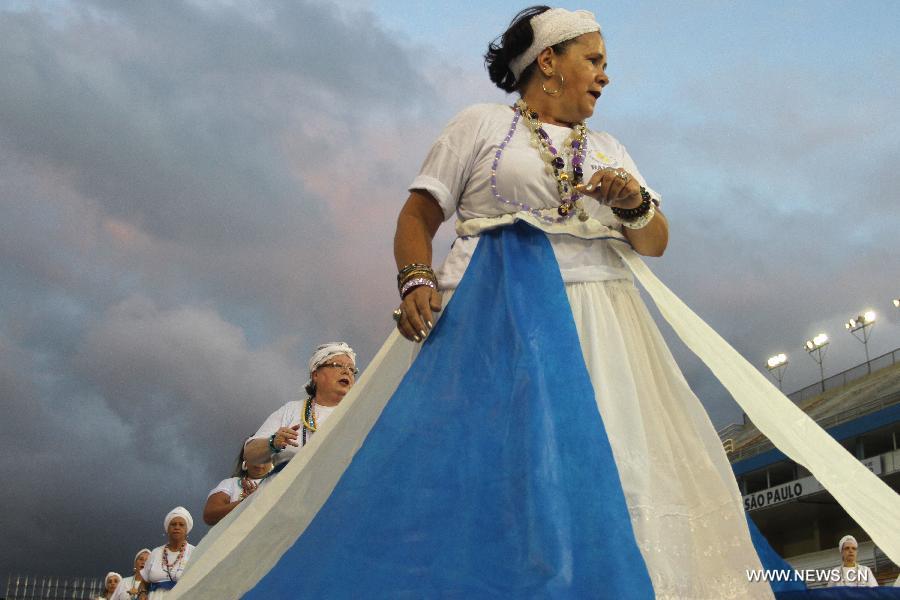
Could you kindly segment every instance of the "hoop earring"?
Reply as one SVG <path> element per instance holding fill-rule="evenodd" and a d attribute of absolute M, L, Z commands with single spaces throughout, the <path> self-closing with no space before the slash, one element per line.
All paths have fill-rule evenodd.
<path fill-rule="evenodd" d="M 564 78 L 562 74 L 558 73 L 560 81 L 559 86 L 554 90 L 548 90 L 546 87 L 546 81 L 542 83 L 542 89 L 545 93 L 549 95 L 554 96 L 558 95 L 562 91 L 564 84 Z M 553 75 L 550 76 L 552 79 Z"/>

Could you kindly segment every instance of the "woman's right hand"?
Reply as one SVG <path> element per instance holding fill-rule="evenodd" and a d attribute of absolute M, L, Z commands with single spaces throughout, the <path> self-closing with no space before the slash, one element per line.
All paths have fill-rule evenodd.
<path fill-rule="evenodd" d="M 291 427 L 281 427 L 276 431 L 273 445 L 281 450 L 285 449 L 288 445 L 298 447 L 300 443 L 296 440 L 299 436 L 298 430 L 299 430 L 302 424 L 298 424 Z"/>
<path fill-rule="evenodd" d="M 417 342 L 423 341 L 433 327 L 435 319 L 434 313 L 439 312 L 442 308 L 442 294 L 433 288 L 426 286 L 419 286 L 408 293 L 403 299 L 399 308 L 401 312 L 397 327 L 403 336 L 410 340 Z"/>

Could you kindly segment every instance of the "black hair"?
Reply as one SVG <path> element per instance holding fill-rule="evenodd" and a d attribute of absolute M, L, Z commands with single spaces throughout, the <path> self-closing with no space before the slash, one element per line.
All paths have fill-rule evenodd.
<path fill-rule="evenodd" d="M 309 383 L 305 385 L 305 390 L 307 394 L 310 398 L 315 398 L 317 388 L 315 382 L 310 378 Z"/>
<path fill-rule="evenodd" d="M 239 478 L 246 475 L 246 470 L 241 467 L 244 461 L 244 444 L 242 444 L 235 466 L 232 473 L 232 477 L 237 477 Z"/>
<path fill-rule="evenodd" d="M 485 64 L 492 82 L 500 88 L 507 92 L 517 91 L 522 92 L 535 71 L 536 67 L 534 62 L 526 66 L 517 80 L 510 69 L 510 63 L 530 47 L 534 39 L 534 34 L 530 21 L 534 17 L 547 11 L 551 7 L 544 5 L 536 5 L 520 11 L 512 20 L 506 31 L 488 45 L 488 51 L 484 56 Z M 568 40 L 552 46 L 555 52 L 562 54 L 572 40 Z"/>

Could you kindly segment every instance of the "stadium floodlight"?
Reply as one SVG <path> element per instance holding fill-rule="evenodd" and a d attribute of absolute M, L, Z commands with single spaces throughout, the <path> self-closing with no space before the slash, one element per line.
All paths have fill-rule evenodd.
<path fill-rule="evenodd" d="M 811 340 L 807 340 L 804 345 L 804 348 L 807 352 L 818 364 L 820 368 L 820 373 L 821 389 L 824 394 L 825 389 L 824 380 L 824 370 L 823 363 L 824 353 L 829 343 L 828 336 L 824 333 L 819 333 Z"/>
<path fill-rule="evenodd" d="M 844 326 L 853 336 L 864 344 L 866 359 L 867 371 L 871 374 L 871 366 L 869 357 L 868 346 L 867 346 L 870 335 L 870 330 L 876 320 L 876 313 L 872 310 L 866 310 L 861 314 L 850 319 Z"/>
<path fill-rule="evenodd" d="M 778 381 L 779 389 L 783 389 L 782 386 L 784 374 L 788 363 L 789 362 L 786 354 L 780 353 L 769 358 L 766 363 L 766 366 L 770 374 Z"/>

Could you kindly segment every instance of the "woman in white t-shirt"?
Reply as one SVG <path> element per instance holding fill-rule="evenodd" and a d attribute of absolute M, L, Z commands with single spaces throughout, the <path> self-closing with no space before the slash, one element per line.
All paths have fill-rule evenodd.
<path fill-rule="evenodd" d="M 136 553 L 133 566 L 133 574 L 123 579 L 116 588 L 115 592 L 112 597 L 112 600 L 138 600 L 140 596 L 140 592 L 141 582 L 138 575 L 151 554 L 151 549 L 143 548 Z"/>
<path fill-rule="evenodd" d="M 416 343 L 430 336 L 440 308 L 454 309 L 454 301 L 473 297 L 473 286 L 498 290 L 481 296 L 474 311 L 457 301 L 452 322 L 458 328 L 470 328 L 487 311 L 492 317 L 481 327 L 477 348 L 459 375 L 476 382 L 487 375 L 544 383 L 546 401 L 561 421 L 547 426 L 548 439 L 534 443 L 563 452 L 568 438 L 586 449 L 591 437 L 569 424 L 586 420 L 589 408 L 578 403 L 595 404 L 603 423 L 598 425 L 597 440 L 608 440 L 609 450 L 597 446 L 597 461 L 618 488 L 604 491 L 605 507 L 578 513 L 578 535 L 615 544 L 615 552 L 601 552 L 604 543 L 584 543 L 576 553 L 576 567 L 567 563 L 554 572 L 567 573 L 566 593 L 603 586 L 611 597 L 771 598 L 768 585 L 748 583 L 745 572 L 760 568 L 743 514 L 740 495 L 725 455 L 705 411 L 686 383 L 632 282 L 625 256 L 662 256 L 668 241 L 668 220 L 660 213 L 660 197 L 645 181 L 623 145 L 607 132 L 589 130 L 585 125 L 610 80 L 606 73 L 607 51 L 599 26 L 589 12 L 532 6 L 519 14 L 497 43 L 491 44 L 485 61 L 493 83 L 520 96 L 513 104 L 473 104 L 450 121 L 429 151 L 398 218 L 394 245 L 401 302 L 394 315 L 399 332 Z M 442 222 L 456 217 L 456 239 L 443 265 L 432 271 L 432 240 Z M 584 486 L 568 492 L 557 486 L 547 506 L 586 506 Z M 521 525 L 523 539 L 532 539 L 530 525 L 560 514 L 549 508 L 530 518 L 526 509 L 511 522 Z M 535 486 L 542 476 L 589 467 L 587 459 L 568 459 L 555 470 L 534 466 Z M 578 398 L 556 398 L 556 392 L 588 373 Z M 478 416 L 492 406 L 490 398 L 460 414 L 478 427 Z M 513 330 L 504 340 L 490 335 L 490 323 L 513 321 Z M 437 346 L 449 335 L 444 322 L 431 352 L 446 355 L 457 347 Z M 526 562 L 511 582 L 539 576 Z M 512 365 L 506 375 L 493 373 L 495 356 Z M 567 340 L 553 355 L 545 353 L 553 337 Z M 570 531 L 564 517 L 549 531 Z M 540 333 L 539 323 L 551 323 L 556 333 Z M 559 542 L 552 536 L 539 546 L 549 549 Z M 448 397 L 443 404 L 462 403 L 462 397 Z M 530 413 L 526 424 L 542 416 Z M 595 580 L 602 569 L 606 583 Z M 573 344 L 568 331 L 578 331 Z"/>
<path fill-rule="evenodd" d="M 211 526 L 216 524 L 226 516 L 244 500 L 257 490 L 259 486 L 270 473 L 274 465 L 271 460 L 260 465 L 248 464 L 244 457 L 244 449 L 242 445 L 233 476 L 222 481 L 209 492 L 203 514 L 204 523 Z"/>
<path fill-rule="evenodd" d="M 270 415 L 255 434 L 244 443 L 244 456 L 248 465 L 274 463 L 276 473 L 306 444 L 319 427 L 325 422 L 356 382 L 356 352 L 345 342 L 329 342 L 318 346 L 308 362 L 309 379 L 305 387 L 307 398 L 302 401 L 290 401 Z"/>
<path fill-rule="evenodd" d="M 193 545 L 188 542 L 187 537 L 193 525 L 193 519 L 188 510 L 180 506 L 175 508 L 167 514 L 164 520 L 164 528 L 167 538 L 167 543 L 152 550 L 148 559 L 140 573 L 143 591 L 147 591 L 151 600 L 164 596 L 168 591 L 172 589 L 181 577 L 194 549 Z"/>

